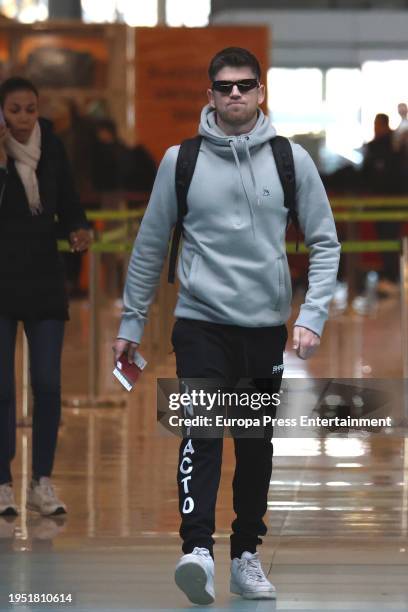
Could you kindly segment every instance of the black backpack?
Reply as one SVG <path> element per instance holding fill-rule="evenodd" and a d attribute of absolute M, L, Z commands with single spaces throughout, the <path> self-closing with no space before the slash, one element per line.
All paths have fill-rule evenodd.
<path fill-rule="evenodd" d="M 174 283 L 177 258 L 180 240 L 183 229 L 183 219 L 187 211 L 187 196 L 195 168 L 202 139 L 201 135 L 181 142 L 176 165 L 176 188 L 178 211 L 177 221 L 173 233 L 169 262 L 168 283 Z M 296 250 L 298 250 L 299 236 L 299 224 L 296 206 L 296 185 L 293 155 L 289 140 L 281 136 L 275 136 L 270 142 L 278 173 L 284 193 L 284 206 L 288 209 L 287 228 L 291 220 L 296 230 Z"/>

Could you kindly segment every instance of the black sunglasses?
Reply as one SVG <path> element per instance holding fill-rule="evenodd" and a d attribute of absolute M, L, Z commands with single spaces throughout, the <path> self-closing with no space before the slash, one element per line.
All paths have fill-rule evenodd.
<path fill-rule="evenodd" d="M 232 91 L 234 86 L 236 85 L 241 94 L 246 93 L 250 91 L 255 88 L 259 87 L 258 79 L 254 78 L 247 79 L 242 79 L 238 81 L 232 81 L 220 80 L 212 82 L 212 89 L 221 93 L 225 95 L 230 95 Z"/>

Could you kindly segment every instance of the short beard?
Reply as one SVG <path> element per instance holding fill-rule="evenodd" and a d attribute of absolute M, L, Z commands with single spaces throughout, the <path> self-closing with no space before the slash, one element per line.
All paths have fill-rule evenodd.
<path fill-rule="evenodd" d="M 254 113 L 243 116 L 236 116 L 225 113 L 221 113 L 218 111 L 216 111 L 216 115 L 226 124 L 236 127 L 249 123 L 253 120 L 258 117 L 258 110 L 256 109 Z"/>

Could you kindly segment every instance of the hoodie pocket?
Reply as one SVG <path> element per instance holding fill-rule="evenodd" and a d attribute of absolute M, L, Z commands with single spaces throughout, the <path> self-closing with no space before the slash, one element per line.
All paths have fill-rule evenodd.
<path fill-rule="evenodd" d="M 238 311 L 242 316 L 250 315 L 254 310 L 258 312 L 269 313 L 271 309 L 275 311 L 280 310 L 286 297 L 287 283 L 285 276 L 286 256 L 276 257 L 269 261 L 262 261 L 262 268 L 241 266 L 222 266 L 221 262 L 212 267 L 201 254 L 195 253 L 192 258 L 187 278 L 189 293 L 197 299 L 218 309 Z"/>

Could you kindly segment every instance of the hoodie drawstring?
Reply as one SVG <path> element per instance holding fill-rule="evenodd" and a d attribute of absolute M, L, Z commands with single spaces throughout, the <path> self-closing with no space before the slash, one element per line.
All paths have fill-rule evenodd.
<path fill-rule="evenodd" d="M 257 205 L 260 205 L 260 198 L 258 193 L 256 181 L 253 166 L 252 159 L 250 153 L 248 141 L 249 141 L 249 137 L 247 135 L 244 140 L 245 148 L 249 166 L 250 170 L 251 177 L 254 189 L 257 199 Z"/>
<path fill-rule="evenodd" d="M 249 208 L 251 217 L 251 222 L 254 235 L 255 237 L 254 215 L 254 211 L 250 196 L 249 195 L 247 190 L 242 172 L 241 165 L 237 151 L 233 140 L 229 139 L 229 144 L 231 148 L 240 176 L 242 185 L 245 193 Z M 252 182 L 256 193 L 256 185 L 255 178 L 252 165 L 252 161 L 250 155 L 247 139 L 245 139 L 245 148 L 247 156 L 249 163 Z M 259 199 L 257 195 L 257 200 L 259 204 Z"/>

